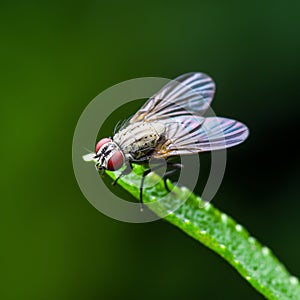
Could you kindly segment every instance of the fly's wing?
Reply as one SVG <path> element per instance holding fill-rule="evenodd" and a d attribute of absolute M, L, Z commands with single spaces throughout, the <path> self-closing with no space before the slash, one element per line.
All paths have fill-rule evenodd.
<path fill-rule="evenodd" d="M 166 141 L 157 148 L 154 153 L 154 157 L 165 157 L 179 155 L 184 155 L 207 151 L 218 150 L 234 146 L 243 142 L 247 137 L 249 133 L 248 128 L 243 124 L 237 121 L 231 119 L 216 117 L 205 118 L 197 116 L 184 116 L 175 118 L 173 122 L 166 123 Z"/>
<path fill-rule="evenodd" d="M 130 123 L 141 121 L 154 121 L 161 120 L 173 117 L 191 114 L 201 116 L 209 107 L 215 92 L 215 85 L 212 79 L 207 75 L 203 73 L 187 73 L 176 78 L 175 80 L 171 81 L 147 101 L 135 115 L 131 118 Z"/>

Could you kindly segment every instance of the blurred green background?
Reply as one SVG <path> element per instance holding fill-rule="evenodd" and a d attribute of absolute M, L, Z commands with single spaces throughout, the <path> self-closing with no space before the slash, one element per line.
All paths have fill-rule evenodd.
<path fill-rule="evenodd" d="M 249 126 L 251 134 L 247 143 L 228 151 L 228 165 L 223 183 L 213 204 L 235 218 L 262 242 L 269 246 L 294 275 L 300 275 L 299 164 L 298 136 L 299 108 L 300 35 L 299 1 L 189 1 L 112 2 L 96 1 L 0 1 L 1 63 L 1 219 L 1 268 L 0 299 L 226 299 L 263 299 L 232 268 L 219 257 L 164 221 L 145 224 L 126 224 L 108 218 L 93 208 L 80 191 L 73 173 L 71 157 L 72 136 L 78 119 L 83 109 L 98 93 L 119 82 L 136 77 L 153 76 L 173 78 L 185 72 L 203 71 L 211 75 L 217 83 L 217 94 L 212 106 L 217 114 L 241 120 Z"/>

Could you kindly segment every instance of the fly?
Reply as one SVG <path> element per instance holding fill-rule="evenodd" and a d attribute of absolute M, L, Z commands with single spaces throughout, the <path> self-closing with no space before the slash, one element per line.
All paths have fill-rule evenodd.
<path fill-rule="evenodd" d="M 248 128 L 242 123 L 232 119 L 217 117 L 203 117 L 210 105 L 215 92 L 215 83 L 209 76 L 203 73 L 189 73 L 180 76 L 170 82 L 154 95 L 135 113 L 131 119 L 120 127 L 112 138 L 104 138 L 97 142 L 94 155 L 84 158 L 96 161 L 96 167 L 99 171 L 103 170 L 116 171 L 125 165 L 126 167 L 114 182 L 115 185 L 119 178 L 131 172 L 133 163 L 148 165 L 150 159 L 165 159 L 167 164 L 167 170 L 163 177 L 166 190 L 170 191 L 167 185 L 167 178 L 172 174 L 182 168 L 182 164 L 170 162 L 170 158 L 182 155 L 187 155 L 207 151 L 218 150 L 234 146 L 244 141 L 249 133 Z M 140 203 L 143 204 L 143 186 L 145 177 L 151 172 L 163 167 L 159 163 L 151 169 L 145 170 L 142 176 L 140 188 Z"/>

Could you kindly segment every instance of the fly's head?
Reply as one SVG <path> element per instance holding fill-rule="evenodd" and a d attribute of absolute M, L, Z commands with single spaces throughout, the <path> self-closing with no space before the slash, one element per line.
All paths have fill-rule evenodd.
<path fill-rule="evenodd" d="M 96 154 L 95 158 L 97 159 L 96 168 L 99 170 L 104 170 L 115 171 L 122 167 L 125 161 L 123 153 L 120 149 L 118 145 L 109 138 L 103 138 L 97 143 L 95 151 L 96 149 Z"/>

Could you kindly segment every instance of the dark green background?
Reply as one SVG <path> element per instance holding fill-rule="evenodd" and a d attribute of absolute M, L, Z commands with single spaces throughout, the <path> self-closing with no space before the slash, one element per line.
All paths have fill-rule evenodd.
<path fill-rule="evenodd" d="M 218 115 L 236 118 L 246 123 L 251 131 L 249 141 L 228 151 L 228 165 L 223 183 L 213 203 L 236 219 L 273 250 L 293 274 L 300 276 L 299 165 L 298 132 L 300 86 L 299 82 L 300 60 L 300 40 L 299 1 L 179 1 L 118 2 L 112 1 L 0 1 L 1 109 L 1 247 L 0 253 L 1 265 L 0 298 L 4 300 L 17 299 L 173 299 L 263 299 L 234 270 L 216 255 L 164 221 L 146 224 L 126 224 L 108 218 L 92 207 L 79 190 L 72 168 L 71 151 L 73 133 L 78 119 L 85 106 L 101 91 L 119 82 L 136 77 L 155 76 L 172 78 L 189 71 L 205 71 L 216 80 L 218 92 L 212 107 Z"/>

